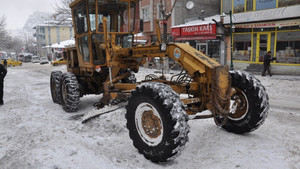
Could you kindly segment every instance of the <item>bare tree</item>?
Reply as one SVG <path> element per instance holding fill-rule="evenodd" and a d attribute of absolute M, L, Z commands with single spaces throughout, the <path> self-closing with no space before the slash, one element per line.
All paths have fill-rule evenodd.
<path fill-rule="evenodd" d="M 55 8 L 55 13 L 52 15 L 56 16 L 57 20 L 61 21 L 62 22 L 68 19 L 68 18 L 72 18 L 72 15 L 71 10 L 69 6 L 74 0 L 60 0 L 56 3 Z"/>
<path fill-rule="evenodd" d="M 23 47 L 23 41 L 21 39 L 14 37 L 9 37 L 8 40 L 5 45 L 6 45 L 6 47 L 7 51 L 14 52 L 17 54 L 21 52 L 21 50 Z"/>
<path fill-rule="evenodd" d="M 13 37 L 7 32 L 6 27 L 6 16 L 2 16 L 0 19 L 0 50 L 5 50 L 7 52 L 12 52 L 19 53 L 21 49 L 23 46 L 23 42 L 19 38 L 15 38 Z"/>
<path fill-rule="evenodd" d="M 167 10 L 167 1 L 165 0 L 160 0 L 160 12 L 162 13 L 163 19 L 163 42 L 166 43 L 167 43 L 167 22 L 170 17 L 172 14 L 174 8 L 177 1 L 178 0 L 175 0 L 173 5 L 172 6 L 169 12 Z"/>
<path fill-rule="evenodd" d="M 6 16 L 2 16 L 0 19 L 0 49 L 5 47 L 5 43 L 7 40 L 8 36 L 8 32 L 6 30 Z"/>

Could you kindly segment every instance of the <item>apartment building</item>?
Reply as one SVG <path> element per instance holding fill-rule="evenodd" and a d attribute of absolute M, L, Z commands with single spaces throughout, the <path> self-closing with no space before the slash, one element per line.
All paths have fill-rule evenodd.
<path fill-rule="evenodd" d="M 279 70 L 284 70 L 288 74 L 300 74 L 300 5 L 300 0 L 221 0 L 221 12 L 228 13 L 224 19 L 224 23 L 230 30 L 230 15 L 228 15 L 229 11 L 232 11 L 232 20 L 233 28 L 232 26 L 233 34 L 232 39 L 233 49 L 233 58 L 235 65 L 241 68 L 251 64 L 262 64 L 263 58 L 267 51 L 271 51 L 273 56 L 278 59 L 272 63 L 274 72 L 285 73 Z M 227 37 L 227 46 L 230 46 L 230 37 Z M 231 50 L 227 47 L 227 55 L 230 56 Z"/>
<path fill-rule="evenodd" d="M 70 22 L 66 23 L 61 23 L 57 21 L 48 21 L 46 22 L 38 25 L 33 28 L 36 29 L 36 33 L 33 35 L 35 36 L 37 41 L 37 45 L 39 50 L 40 51 L 42 47 L 49 46 L 53 45 L 51 44 L 59 43 L 63 41 L 72 39 L 74 35 L 72 24 Z"/>

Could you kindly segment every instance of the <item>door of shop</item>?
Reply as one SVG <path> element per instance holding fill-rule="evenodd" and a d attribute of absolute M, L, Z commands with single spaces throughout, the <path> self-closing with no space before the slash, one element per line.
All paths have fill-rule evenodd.
<path fill-rule="evenodd" d="M 196 45 L 196 49 L 202 52 L 206 55 L 207 55 L 208 47 L 207 43 L 197 43 Z"/>
<path fill-rule="evenodd" d="M 271 33 L 257 33 L 257 44 L 256 61 L 263 62 L 263 59 L 264 55 L 268 52 L 266 51 L 270 51 L 271 45 L 270 46 L 271 38 Z"/>

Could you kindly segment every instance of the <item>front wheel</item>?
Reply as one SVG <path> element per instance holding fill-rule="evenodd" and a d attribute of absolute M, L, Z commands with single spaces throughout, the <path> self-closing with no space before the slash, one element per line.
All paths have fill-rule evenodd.
<path fill-rule="evenodd" d="M 142 154 L 148 159 L 154 162 L 164 162 L 178 155 L 185 144 L 188 140 L 188 134 L 189 130 L 188 119 L 182 103 L 178 95 L 167 85 L 160 83 L 153 83 L 149 82 L 138 86 L 133 92 L 126 107 L 127 111 L 126 115 L 127 121 L 127 127 L 129 131 L 130 138 L 133 140 L 133 144 L 138 150 Z"/>
<path fill-rule="evenodd" d="M 239 134 L 250 132 L 255 130 L 263 124 L 268 113 L 269 107 L 269 99 L 265 89 L 258 79 L 256 79 L 253 75 L 243 71 L 232 71 L 230 72 L 232 83 L 232 87 L 235 91 L 231 98 L 231 104 L 229 116 L 227 121 L 222 127 L 228 131 Z M 216 120 L 220 123 L 225 119 L 221 117 L 217 117 Z"/>
<path fill-rule="evenodd" d="M 50 87 L 52 99 L 54 103 L 56 103 L 61 104 L 60 87 L 60 83 L 62 76 L 63 73 L 60 71 L 53 71 L 52 73 L 51 71 L 50 82 Z"/>
<path fill-rule="evenodd" d="M 60 89 L 61 103 L 63 107 L 63 109 L 67 112 L 74 112 L 78 109 L 79 101 L 80 96 L 79 85 L 78 81 L 76 77 L 73 73 L 67 72 L 62 75 Z"/>

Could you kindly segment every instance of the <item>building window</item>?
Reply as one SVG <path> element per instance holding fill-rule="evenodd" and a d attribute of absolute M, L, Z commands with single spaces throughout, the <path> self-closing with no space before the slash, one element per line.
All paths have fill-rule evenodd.
<path fill-rule="evenodd" d="M 253 0 L 246 0 L 246 10 L 249 11 L 253 11 Z"/>
<path fill-rule="evenodd" d="M 160 9 L 161 8 L 160 4 L 157 4 L 157 8 L 156 6 L 157 10 L 157 19 L 163 19 L 163 15 Z"/>
<path fill-rule="evenodd" d="M 148 7 L 142 7 L 142 17 L 144 18 L 141 18 L 145 21 L 144 22 L 150 21 L 150 8 Z"/>
<path fill-rule="evenodd" d="M 300 4 L 300 1 L 298 0 L 278 0 L 278 7 L 283 7 L 287 6 L 296 5 Z"/>
<path fill-rule="evenodd" d="M 73 39 L 73 28 L 72 27 L 68 28 L 70 29 L 70 39 Z"/>
<path fill-rule="evenodd" d="M 256 10 L 261 10 L 265 9 L 276 8 L 276 1 L 278 0 L 256 0 Z"/>
<path fill-rule="evenodd" d="M 277 62 L 279 63 L 283 63 L 300 64 L 300 31 L 295 31 L 293 32 L 278 32 L 277 35 L 276 54 Z"/>
<path fill-rule="evenodd" d="M 252 35 L 250 34 L 236 34 L 234 35 L 233 44 L 233 58 L 234 60 L 245 61 L 250 61 L 251 55 L 251 39 Z"/>
<path fill-rule="evenodd" d="M 56 28 L 57 42 L 58 43 L 60 43 L 60 27 L 58 25 Z"/>
<path fill-rule="evenodd" d="M 244 6 L 245 8 L 245 0 L 234 0 L 234 10 L 233 8 L 234 13 L 240 13 L 245 11 Z"/>
<path fill-rule="evenodd" d="M 45 32 L 45 28 L 43 27 L 38 28 L 40 29 L 40 33 L 44 34 Z"/>

